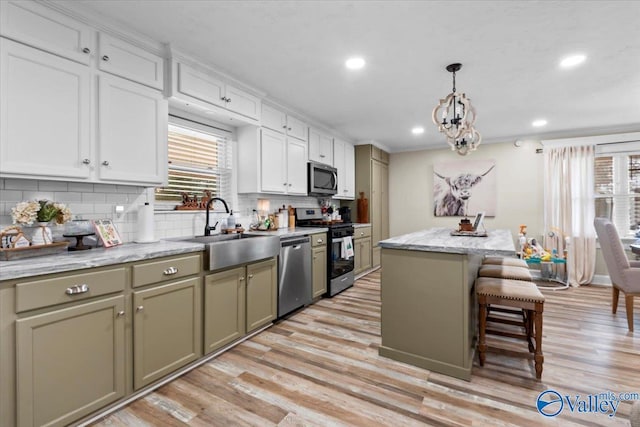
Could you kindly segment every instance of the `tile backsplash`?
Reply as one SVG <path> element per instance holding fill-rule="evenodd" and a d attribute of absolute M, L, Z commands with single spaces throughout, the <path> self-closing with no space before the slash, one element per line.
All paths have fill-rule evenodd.
<path fill-rule="evenodd" d="M 76 183 L 72 182 L 5 178 L 0 180 L 0 229 L 12 225 L 11 208 L 21 201 L 45 199 L 66 204 L 70 209 L 74 218 L 89 219 L 110 219 L 114 221 L 124 242 L 130 242 L 136 239 L 137 209 L 147 201 L 153 204 L 153 190 L 145 187 L 107 184 Z M 155 211 L 154 216 L 156 239 L 199 235 L 203 233 L 205 222 L 205 213 L 201 211 Z M 319 200 L 313 197 L 254 194 L 240 194 L 228 201 L 229 207 L 233 209 L 236 222 L 242 224 L 244 228 L 248 229 L 253 209 L 257 209 L 258 199 L 268 199 L 270 203 L 270 211 L 276 211 L 281 205 L 299 207 L 319 207 Z M 217 230 L 221 228 L 228 214 L 224 213 L 212 212 L 210 223 L 220 222 Z M 52 226 L 54 238 L 61 238 L 65 226 Z M 116 206 L 123 206 L 123 212 L 116 212 Z M 216 210 L 220 210 L 221 206 L 215 206 Z"/>

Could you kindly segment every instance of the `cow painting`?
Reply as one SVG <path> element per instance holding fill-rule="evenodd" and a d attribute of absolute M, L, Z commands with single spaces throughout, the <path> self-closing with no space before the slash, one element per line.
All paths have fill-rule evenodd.
<path fill-rule="evenodd" d="M 434 216 L 465 216 L 472 215 L 483 210 L 489 217 L 495 214 L 495 172 L 491 174 L 496 164 L 492 161 L 478 161 L 476 162 L 455 162 L 455 164 L 443 164 L 434 167 Z"/>

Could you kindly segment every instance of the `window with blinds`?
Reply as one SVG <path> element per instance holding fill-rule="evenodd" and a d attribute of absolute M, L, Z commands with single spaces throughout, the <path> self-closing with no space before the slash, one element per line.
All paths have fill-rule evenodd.
<path fill-rule="evenodd" d="M 621 234 L 630 234 L 640 229 L 640 153 L 613 153 L 598 155 L 595 159 L 595 204 L 596 216 L 606 217 L 612 220 Z"/>
<path fill-rule="evenodd" d="M 171 124 L 168 130 L 168 186 L 156 188 L 155 195 L 156 201 L 182 203 L 185 196 L 192 200 L 194 197 L 201 198 L 206 190 L 211 191 L 212 196 L 224 198 L 229 196 L 232 166 L 231 142 L 221 136 Z"/>

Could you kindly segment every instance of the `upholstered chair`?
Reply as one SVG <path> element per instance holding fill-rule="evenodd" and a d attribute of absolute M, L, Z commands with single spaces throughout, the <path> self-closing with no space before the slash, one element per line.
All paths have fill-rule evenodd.
<path fill-rule="evenodd" d="M 640 295 L 640 261 L 629 261 L 625 253 L 623 245 L 616 229 L 612 222 L 606 218 L 595 218 L 594 224 L 604 259 L 613 285 L 612 302 L 612 312 L 616 314 L 620 290 L 622 291 L 625 297 L 626 312 L 629 331 L 633 331 L 633 305 L 634 295 Z"/>

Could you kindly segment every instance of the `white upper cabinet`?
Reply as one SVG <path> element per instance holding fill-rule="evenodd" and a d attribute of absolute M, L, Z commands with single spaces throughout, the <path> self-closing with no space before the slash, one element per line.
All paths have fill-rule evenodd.
<path fill-rule="evenodd" d="M 162 90 L 164 81 L 163 76 L 164 61 L 162 57 L 149 52 L 123 41 L 100 32 L 99 39 L 98 66 L 100 70 L 158 89 Z"/>
<path fill-rule="evenodd" d="M 334 157 L 334 166 L 337 170 L 338 192 L 333 198 L 340 199 L 346 199 L 351 200 L 355 199 L 355 149 L 352 145 L 338 139 L 334 139 L 334 149 L 333 153 Z"/>
<path fill-rule="evenodd" d="M 91 107 L 89 67 L 0 37 L 0 176 L 48 176 L 58 178 L 88 179 L 91 171 L 90 111 Z"/>
<path fill-rule="evenodd" d="M 176 62 L 173 64 L 175 77 L 174 79 L 172 96 L 188 101 L 194 101 L 202 107 L 215 106 L 254 120 L 260 120 L 261 104 L 260 99 L 243 90 L 227 84 L 208 73 L 203 72 L 183 63 Z"/>
<path fill-rule="evenodd" d="M 0 1 L 0 35 L 55 54 L 84 64 L 89 64 L 94 50 L 93 36 L 95 32 L 90 27 L 53 10 L 42 7 L 34 2 L 22 1 L 18 2 Z"/>
<path fill-rule="evenodd" d="M 333 138 L 318 130 L 313 128 L 309 128 L 309 160 L 314 161 L 333 166 Z"/>
<path fill-rule="evenodd" d="M 270 129 L 304 141 L 307 141 L 307 125 L 303 122 L 292 116 L 288 115 L 284 112 L 277 109 L 266 104 L 262 104 L 262 111 L 261 122 L 262 126 Z"/>
<path fill-rule="evenodd" d="M 267 193 L 297 195 L 307 195 L 307 189 L 307 143 L 263 127 L 246 126 L 238 129 L 238 193 Z"/>
<path fill-rule="evenodd" d="M 115 77 L 104 75 L 99 77 L 99 148 L 98 169 L 100 179 L 104 181 L 136 182 L 140 183 L 162 184 L 166 181 L 167 171 L 167 129 L 168 103 L 158 91 Z"/>

